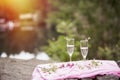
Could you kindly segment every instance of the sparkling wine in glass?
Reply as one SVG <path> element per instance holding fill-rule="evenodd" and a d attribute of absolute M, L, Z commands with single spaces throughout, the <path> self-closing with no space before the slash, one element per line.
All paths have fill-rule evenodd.
<path fill-rule="evenodd" d="M 80 48 L 83 59 L 86 60 L 86 59 L 88 52 L 88 40 L 81 40 L 80 43 Z"/>
<path fill-rule="evenodd" d="M 74 51 L 74 38 L 67 38 L 67 51 L 70 57 L 70 63 L 72 61 L 71 58 Z"/>

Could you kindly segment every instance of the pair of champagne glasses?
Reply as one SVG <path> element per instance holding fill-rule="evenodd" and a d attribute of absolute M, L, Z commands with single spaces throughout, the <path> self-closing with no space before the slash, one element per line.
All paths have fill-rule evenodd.
<path fill-rule="evenodd" d="M 81 54 L 83 58 L 83 60 L 87 60 L 86 59 L 88 52 L 88 39 L 84 39 L 86 40 L 80 40 L 80 46 Z M 72 61 L 71 57 L 72 59 L 72 55 L 74 51 L 74 42 L 75 42 L 74 38 L 68 38 L 66 39 L 67 41 L 67 46 L 66 44 L 67 48 L 67 51 L 69 55 L 70 59 L 70 63 Z"/>

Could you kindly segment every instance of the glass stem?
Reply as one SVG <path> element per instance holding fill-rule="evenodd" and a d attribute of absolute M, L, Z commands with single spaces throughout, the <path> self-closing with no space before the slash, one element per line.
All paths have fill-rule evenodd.
<path fill-rule="evenodd" d="M 70 63 L 72 60 L 71 59 L 71 55 L 70 58 Z"/>
<path fill-rule="evenodd" d="M 86 57 L 83 57 L 83 60 L 86 60 Z"/>

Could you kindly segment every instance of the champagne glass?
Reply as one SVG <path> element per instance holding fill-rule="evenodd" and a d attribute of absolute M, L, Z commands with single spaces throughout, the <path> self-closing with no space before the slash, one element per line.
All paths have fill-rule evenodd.
<path fill-rule="evenodd" d="M 88 52 L 88 40 L 87 39 L 85 40 L 81 40 L 80 43 L 80 48 L 83 59 L 86 60 L 86 59 Z"/>
<path fill-rule="evenodd" d="M 70 63 L 72 61 L 71 58 L 74 51 L 74 38 L 67 38 L 67 51 L 69 55 L 70 59 Z"/>

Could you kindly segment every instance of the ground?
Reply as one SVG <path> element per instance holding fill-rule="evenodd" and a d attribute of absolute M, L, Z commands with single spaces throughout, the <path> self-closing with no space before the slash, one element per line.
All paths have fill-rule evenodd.
<path fill-rule="evenodd" d="M 4 58 L 0 58 L 0 80 L 31 80 L 32 76 L 32 73 L 34 69 L 36 66 L 36 65 L 41 64 L 48 63 L 52 61 L 44 61 L 32 59 L 33 60 L 22 60 L 14 59 Z"/>
<path fill-rule="evenodd" d="M 14 59 L 4 58 L 0 58 L 0 80 L 31 80 L 32 78 L 32 73 L 34 69 L 36 66 L 36 65 L 41 64 L 50 63 L 53 61 L 43 61 L 34 59 L 30 60 L 22 60 Z M 119 80 L 119 77 L 111 75 L 106 75 L 108 76 L 97 76 L 96 79 L 94 79 L 95 80 Z M 80 79 L 83 80 L 93 80 L 93 79 L 92 79 L 88 78 L 90 79 Z M 71 80 L 78 80 L 76 79 L 68 79 Z M 120 67 L 120 63 L 119 61 L 119 65 Z"/>

